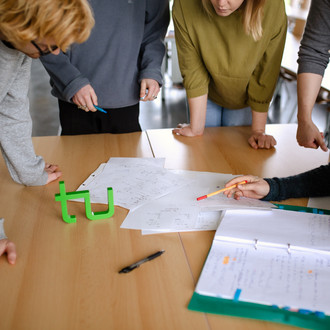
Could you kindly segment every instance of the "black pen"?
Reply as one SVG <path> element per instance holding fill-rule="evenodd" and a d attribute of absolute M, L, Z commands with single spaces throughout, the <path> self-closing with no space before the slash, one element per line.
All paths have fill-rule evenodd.
<path fill-rule="evenodd" d="M 158 257 L 164 253 L 165 251 L 166 250 L 161 250 L 141 260 L 126 267 L 120 270 L 119 273 L 127 273 L 138 267 L 142 264 L 148 261 L 150 261 Z"/>

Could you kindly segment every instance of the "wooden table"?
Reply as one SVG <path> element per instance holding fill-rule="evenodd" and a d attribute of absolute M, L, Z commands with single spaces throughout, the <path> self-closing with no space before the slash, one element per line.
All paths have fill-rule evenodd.
<path fill-rule="evenodd" d="M 67 224 L 62 221 L 60 204 L 53 197 L 59 190 L 58 181 L 42 187 L 24 187 L 12 181 L 1 157 L 0 162 L 0 194 L 1 217 L 5 218 L 6 235 L 17 244 L 18 258 L 15 266 L 9 265 L 3 255 L 0 259 L 0 330 L 91 329 L 279 329 L 292 329 L 287 326 L 266 322 L 222 316 L 215 316 L 189 311 L 187 307 L 215 232 L 178 233 L 142 236 L 139 231 L 119 229 L 128 211 L 116 206 L 115 215 L 109 220 L 87 221 L 83 203 L 69 202 L 69 213 L 77 215 L 77 223 Z M 207 128 L 204 137 L 188 138 L 173 135 L 170 129 L 115 135 L 108 134 L 62 137 L 42 137 L 33 139 L 37 154 L 41 154 L 49 162 L 58 163 L 63 173 L 62 179 L 66 184 L 67 191 L 74 191 L 102 162 L 106 162 L 110 157 L 166 157 L 166 167 L 171 168 L 208 171 L 237 174 L 250 173 L 263 176 L 288 175 L 327 163 L 329 155 L 321 151 L 299 148 L 295 141 L 295 125 L 272 125 L 267 128 L 277 138 L 278 146 L 272 150 L 252 150 L 247 143 L 248 127 L 228 128 Z M 166 254 L 128 274 L 117 274 L 121 268 L 161 249 L 166 249 Z M 93 205 L 93 211 L 104 211 L 105 205 Z M 306 199 L 291 201 L 300 205 L 306 205 Z"/>

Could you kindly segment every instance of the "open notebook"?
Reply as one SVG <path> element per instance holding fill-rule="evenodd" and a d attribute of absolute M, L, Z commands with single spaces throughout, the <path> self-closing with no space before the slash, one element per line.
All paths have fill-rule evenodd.
<path fill-rule="evenodd" d="M 316 315 L 327 320 L 330 313 L 330 216 L 317 214 L 296 212 L 281 210 L 262 211 L 254 210 L 233 210 L 226 211 L 216 232 L 212 246 L 204 266 L 195 290 L 196 295 L 206 296 L 239 302 L 244 302 L 271 306 L 276 309 Z"/>

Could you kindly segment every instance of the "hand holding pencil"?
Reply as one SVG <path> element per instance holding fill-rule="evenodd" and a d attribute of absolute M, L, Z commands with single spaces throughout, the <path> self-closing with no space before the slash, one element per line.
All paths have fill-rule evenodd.
<path fill-rule="evenodd" d="M 257 199 L 261 199 L 269 193 L 270 189 L 269 184 L 263 179 L 256 176 L 248 175 L 240 176 L 233 179 L 229 181 L 225 184 L 225 189 L 224 194 L 229 198 L 233 197 L 238 200 L 242 197 L 252 198 Z M 246 181 L 246 184 L 242 184 L 243 181 Z M 231 189 L 226 189 L 227 188 Z"/>

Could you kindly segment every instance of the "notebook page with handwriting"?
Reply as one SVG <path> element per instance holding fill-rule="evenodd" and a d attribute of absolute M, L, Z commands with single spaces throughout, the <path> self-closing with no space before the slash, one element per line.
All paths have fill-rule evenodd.
<path fill-rule="evenodd" d="M 275 209 L 270 211 L 252 210 L 234 210 L 226 211 L 219 227 L 215 235 L 215 239 L 249 243 L 250 244 L 255 244 L 259 246 L 283 247 L 284 248 L 315 251 L 321 251 L 330 253 L 330 215 L 325 215 L 301 212 L 295 212 Z"/>
<path fill-rule="evenodd" d="M 236 210 L 232 211 L 227 211 L 218 228 L 210 251 L 197 284 L 195 292 L 202 295 L 268 305 L 295 311 L 304 310 L 330 315 L 330 296 L 329 292 L 330 280 L 330 253 L 325 252 L 329 249 L 329 217 L 297 212 L 278 210 L 266 211 Z M 307 247 L 306 250 L 288 248 L 287 242 L 293 242 L 299 246 Z M 260 242 L 272 242 L 272 244 L 256 244 L 255 237 L 259 237 Z M 319 252 L 316 248 L 320 248 Z"/>

